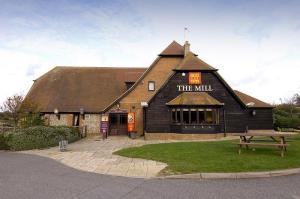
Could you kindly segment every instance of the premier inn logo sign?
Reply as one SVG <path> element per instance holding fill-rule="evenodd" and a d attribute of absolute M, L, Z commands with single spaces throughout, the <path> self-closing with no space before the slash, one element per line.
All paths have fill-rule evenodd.
<path fill-rule="evenodd" d="M 201 73 L 199 72 L 190 72 L 189 75 L 189 84 L 192 85 L 198 85 L 202 83 L 201 78 Z"/>
<path fill-rule="evenodd" d="M 213 91 L 211 85 L 206 85 L 202 84 L 202 77 L 200 72 L 190 72 L 188 78 L 188 85 L 177 85 L 177 87 L 178 91 L 189 92 L 206 92 Z"/>

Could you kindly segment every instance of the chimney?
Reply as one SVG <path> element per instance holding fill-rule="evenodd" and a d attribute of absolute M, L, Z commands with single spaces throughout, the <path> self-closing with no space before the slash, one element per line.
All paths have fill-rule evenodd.
<path fill-rule="evenodd" d="M 184 56 L 188 56 L 187 55 L 190 51 L 190 44 L 187 40 L 184 45 Z"/>

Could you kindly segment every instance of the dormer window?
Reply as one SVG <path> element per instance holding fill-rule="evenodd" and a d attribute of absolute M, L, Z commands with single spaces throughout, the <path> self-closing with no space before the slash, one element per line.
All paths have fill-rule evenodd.
<path fill-rule="evenodd" d="M 155 82 L 153 81 L 148 81 L 148 91 L 155 91 Z"/>
<path fill-rule="evenodd" d="M 131 88 L 134 84 L 136 82 L 125 82 L 126 84 L 126 88 L 127 90 Z"/>

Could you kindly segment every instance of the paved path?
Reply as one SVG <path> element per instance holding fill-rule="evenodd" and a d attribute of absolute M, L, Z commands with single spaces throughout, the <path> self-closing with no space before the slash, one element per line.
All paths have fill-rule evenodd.
<path fill-rule="evenodd" d="M 69 151 L 65 152 L 60 152 L 57 147 L 41 150 L 34 150 L 19 152 L 21 153 L 38 155 L 54 159 L 66 165 L 80 170 L 103 174 L 129 177 L 150 178 L 155 176 L 163 169 L 167 166 L 167 164 L 155 161 L 117 156 L 112 154 L 113 152 L 123 148 L 137 146 L 141 146 L 147 144 L 159 143 L 174 142 L 179 142 L 177 141 L 167 141 L 159 140 L 146 141 L 142 138 L 132 140 L 125 136 L 110 136 L 108 139 L 103 141 L 100 137 L 87 138 L 71 144 L 68 147 Z M 232 139 L 232 137 L 227 137 L 226 139 Z"/>
<path fill-rule="evenodd" d="M 216 198 L 229 199 L 241 198 L 246 199 L 251 198 L 255 199 L 259 198 L 286 199 L 300 199 L 300 175 L 259 179 L 221 180 L 179 180 L 171 179 L 167 180 L 153 179 L 145 179 L 118 177 L 85 172 L 73 169 L 50 159 L 39 156 L 16 153 L 4 152 L 0 152 L 0 199 L 56 199 L 60 198 L 67 199 L 77 199 L 81 198 L 88 199 L 133 199 L 168 198 L 172 199 L 195 198 Z"/>
<path fill-rule="evenodd" d="M 141 146 L 145 144 L 164 142 L 165 141 L 147 141 L 140 139 L 133 140 L 122 136 L 112 136 L 103 141 L 100 137 L 96 137 L 86 138 L 74 143 L 68 145 L 68 151 L 64 152 L 60 152 L 57 147 L 41 150 L 32 150 L 20 152 L 22 153 L 38 155 L 54 159 L 66 165 L 80 170 L 103 174 L 107 174 L 111 175 L 133 177 L 148 178 L 156 176 L 160 170 L 164 169 L 167 165 L 164 163 L 148 160 L 132 158 L 127 158 L 111 154 L 119 149 L 137 146 Z"/>

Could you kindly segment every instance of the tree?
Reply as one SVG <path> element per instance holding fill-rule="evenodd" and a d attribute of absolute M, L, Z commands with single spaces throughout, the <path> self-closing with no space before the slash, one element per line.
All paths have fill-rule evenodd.
<path fill-rule="evenodd" d="M 33 126 L 44 125 L 44 121 L 42 117 L 41 116 L 38 106 L 27 99 L 23 100 L 22 104 L 19 110 L 20 118 L 21 118 L 19 123 L 22 128 L 25 128 Z"/>
<path fill-rule="evenodd" d="M 294 97 L 294 102 L 296 106 L 300 106 L 300 95 L 299 94 L 295 94 Z"/>
<path fill-rule="evenodd" d="M 18 94 L 14 94 L 13 96 L 7 98 L 6 100 L 1 107 L 1 110 L 5 113 L 11 118 L 12 118 L 14 126 L 15 128 L 18 124 L 19 119 L 20 121 L 21 116 L 19 110 L 23 101 L 24 98 L 23 95 Z"/>
<path fill-rule="evenodd" d="M 300 98 L 299 94 L 295 94 L 291 97 L 287 98 L 285 98 L 283 102 L 281 99 L 281 104 L 277 105 L 275 109 L 274 110 L 275 126 L 281 128 L 299 128 L 300 126 L 300 111 L 299 104 Z"/>
<path fill-rule="evenodd" d="M 19 126 L 23 128 L 33 126 L 39 125 L 43 125 L 44 123 L 43 119 L 41 118 L 40 113 L 38 107 L 27 99 L 25 99 L 25 101 L 23 96 L 19 94 L 15 94 L 12 96 L 7 98 L 7 100 L 2 104 L 1 109 L 4 113 L 5 114 L 8 121 L 12 120 L 13 122 L 13 126 L 15 127 Z"/>

